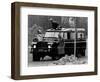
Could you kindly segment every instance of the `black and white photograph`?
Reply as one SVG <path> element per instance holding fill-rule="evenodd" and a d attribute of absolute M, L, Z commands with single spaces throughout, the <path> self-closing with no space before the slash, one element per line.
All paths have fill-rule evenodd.
<path fill-rule="evenodd" d="M 74 76 L 93 75 L 97 75 L 97 24 L 97 7 L 82 6 L 68 5 L 47 4 L 37 3 L 28 3 L 14 2 L 16 3 L 12 3 L 12 50 L 11 63 L 12 67 L 11 72 L 13 80 L 14 79 L 29 79 L 48 78 L 61 77 Z"/>
<path fill-rule="evenodd" d="M 64 16 L 58 16 L 40 15 L 28 15 L 28 65 L 29 67 L 42 66 L 46 66 L 63 65 L 75 65 L 88 64 L 88 49 L 87 45 L 88 41 L 88 17 Z"/>

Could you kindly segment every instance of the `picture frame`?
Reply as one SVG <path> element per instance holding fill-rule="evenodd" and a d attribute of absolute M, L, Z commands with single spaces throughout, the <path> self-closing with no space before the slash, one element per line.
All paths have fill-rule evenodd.
<path fill-rule="evenodd" d="M 97 36 L 98 38 L 97 31 L 97 7 L 87 6 L 66 5 L 56 4 L 51 4 L 35 3 L 19 2 L 15 2 L 11 4 L 11 78 L 16 80 L 29 79 L 49 78 L 63 77 L 76 76 L 93 75 L 97 75 Z M 31 36 L 27 34 L 29 33 L 29 31 L 25 31 L 29 28 L 29 25 L 31 25 L 29 21 L 30 20 L 34 22 L 34 16 L 35 17 L 39 18 L 44 17 L 43 20 L 44 20 L 49 17 L 50 18 L 56 15 L 58 15 L 54 18 L 56 18 L 60 16 L 60 18 L 66 18 L 62 16 L 67 16 L 66 19 L 69 17 L 72 21 L 73 18 L 78 19 L 79 16 L 80 20 L 83 16 L 83 19 L 86 21 L 84 18 L 88 17 L 87 18 L 88 23 L 87 21 L 86 24 L 88 29 L 86 35 L 88 37 L 87 41 L 88 49 L 87 47 L 88 53 L 88 63 L 84 65 L 83 64 L 73 65 L 67 65 L 63 66 L 58 65 L 52 66 L 41 66 L 41 65 L 38 67 L 32 66 L 34 67 L 30 67 L 24 63 L 22 62 L 28 62 L 27 53 L 28 55 L 27 51 L 28 49 L 26 48 L 29 43 L 28 44 L 27 38 Z M 81 69 L 82 65 L 83 65 L 84 68 L 86 68 L 86 70 Z M 24 68 L 25 64 L 27 67 L 28 68 Z M 48 21 L 43 22 L 41 25 Z M 76 35 L 75 37 L 75 42 L 76 40 Z M 75 69 L 70 69 L 73 67 Z M 35 21 L 38 20 L 36 18 Z M 77 15 L 73 14 L 76 13 Z M 43 19 L 39 19 L 40 20 L 42 20 Z M 76 30 L 77 29 L 73 30 L 76 31 Z M 75 44 L 76 46 L 78 45 L 76 44 Z M 27 58 L 27 60 L 24 59 Z M 27 73 L 30 72 L 32 73 Z M 75 49 L 77 49 L 76 47 Z M 84 14 L 85 13 L 87 14 Z M 24 17 L 25 16 L 27 17 Z M 83 25 L 83 22 L 82 23 Z M 92 32 L 94 33 L 91 33 Z M 89 55 L 90 54 L 92 55 Z M 93 63 L 90 63 L 91 62 Z"/>

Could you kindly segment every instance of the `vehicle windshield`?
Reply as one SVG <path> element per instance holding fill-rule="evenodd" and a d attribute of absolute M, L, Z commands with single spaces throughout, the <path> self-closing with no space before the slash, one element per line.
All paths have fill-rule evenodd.
<path fill-rule="evenodd" d="M 46 32 L 45 35 L 45 37 L 50 38 L 54 38 L 52 37 L 58 38 L 58 36 L 59 32 Z"/>

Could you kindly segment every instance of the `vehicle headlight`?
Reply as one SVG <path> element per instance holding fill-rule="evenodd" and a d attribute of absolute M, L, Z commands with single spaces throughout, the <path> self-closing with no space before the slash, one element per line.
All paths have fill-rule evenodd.
<path fill-rule="evenodd" d="M 34 45 L 34 48 L 36 48 L 36 45 Z"/>
<path fill-rule="evenodd" d="M 49 46 L 48 44 L 48 48 L 51 48 L 50 44 Z"/>

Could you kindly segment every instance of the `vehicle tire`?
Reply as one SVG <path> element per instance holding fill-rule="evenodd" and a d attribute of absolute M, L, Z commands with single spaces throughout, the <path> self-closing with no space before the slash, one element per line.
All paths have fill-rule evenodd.
<path fill-rule="evenodd" d="M 82 56 L 85 56 L 85 49 L 83 49 L 82 52 Z"/>
<path fill-rule="evenodd" d="M 58 60 L 60 58 L 57 56 L 53 57 L 52 56 L 52 60 Z"/>
<path fill-rule="evenodd" d="M 52 57 L 52 60 L 56 60 L 56 58 L 54 57 Z"/>
<path fill-rule="evenodd" d="M 35 55 L 33 57 L 33 61 L 40 61 L 40 57 L 39 57 Z"/>

